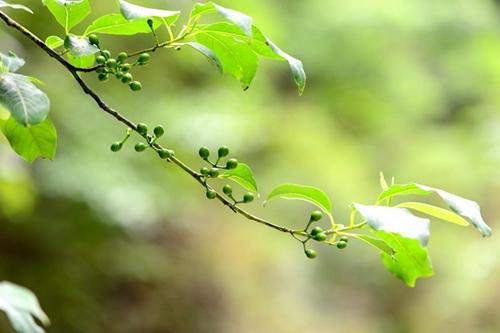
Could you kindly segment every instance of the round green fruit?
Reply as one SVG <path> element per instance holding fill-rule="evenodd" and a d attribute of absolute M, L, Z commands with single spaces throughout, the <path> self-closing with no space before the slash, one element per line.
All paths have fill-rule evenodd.
<path fill-rule="evenodd" d="M 204 146 L 199 149 L 199 156 L 204 159 L 207 159 L 209 157 L 210 153 L 210 151 L 208 147 Z"/>
<path fill-rule="evenodd" d="M 90 34 L 88 38 L 90 43 L 97 46 L 99 45 L 99 37 L 95 34 Z"/>
<path fill-rule="evenodd" d="M 109 50 L 105 50 L 101 51 L 102 55 L 107 59 L 109 59 L 111 56 L 111 54 Z"/>
<path fill-rule="evenodd" d="M 340 241 L 346 242 L 346 244 L 349 240 L 350 239 L 346 236 L 342 236 L 341 238 L 340 236 Z"/>
<path fill-rule="evenodd" d="M 227 195 L 231 195 L 233 191 L 231 186 L 229 185 L 224 185 L 222 191 L 223 189 L 223 193 Z"/>
<path fill-rule="evenodd" d="M 116 59 L 112 58 L 110 59 L 108 59 L 108 61 L 106 63 L 107 66 L 111 68 L 116 68 L 117 64 L 117 63 Z"/>
<path fill-rule="evenodd" d="M 109 76 L 107 73 L 100 73 L 98 76 L 98 80 L 104 82 L 108 80 Z"/>
<path fill-rule="evenodd" d="M 124 73 L 121 79 L 121 80 L 124 84 L 128 84 L 132 82 L 133 81 L 133 77 L 132 74 L 128 73 Z"/>
<path fill-rule="evenodd" d="M 124 64 L 120 66 L 120 68 L 123 72 L 127 72 L 131 69 L 131 65 L 127 63 L 124 63 Z"/>
<path fill-rule="evenodd" d="M 95 59 L 98 64 L 104 64 L 106 62 L 106 58 L 102 55 L 97 55 Z"/>
<path fill-rule="evenodd" d="M 114 142 L 111 146 L 111 148 L 110 146 L 111 151 L 116 152 L 120 151 L 122 147 L 122 143 L 120 142 Z"/>
<path fill-rule="evenodd" d="M 162 149 L 158 150 L 158 155 L 159 155 L 161 159 L 165 159 L 170 158 L 173 156 L 173 152 L 167 149 Z"/>
<path fill-rule="evenodd" d="M 163 126 L 159 125 L 155 127 L 153 131 L 155 136 L 157 137 L 155 138 L 157 138 L 161 137 L 164 133 L 165 132 Z"/>
<path fill-rule="evenodd" d="M 327 235 L 325 233 L 321 232 L 313 236 L 313 239 L 320 242 L 325 241 L 327 239 Z"/>
<path fill-rule="evenodd" d="M 234 159 L 229 159 L 226 163 L 226 168 L 229 169 L 235 169 L 238 165 L 238 163 L 237 159 L 236 159 L 232 158 Z"/>
<path fill-rule="evenodd" d="M 208 190 L 206 193 L 206 197 L 209 199 L 215 199 L 217 197 L 217 193 L 213 190 Z"/>
<path fill-rule="evenodd" d="M 310 233 L 312 237 L 313 236 L 314 236 L 318 234 L 323 232 L 323 229 L 320 227 L 314 227 L 311 231 Z"/>
<path fill-rule="evenodd" d="M 347 242 L 340 240 L 342 241 L 339 241 L 336 245 L 338 249 L 342 249 L 346 248 L 347 244 Z"/>
<path fill-rule="evenodd" d="M 132 81 L 129 85 L 132 91 L 140 91 L 142 88 L 142 86 L 140 82 L 138 81 Z"/>
<path fill-rule="evenodd" d="M 227 146 L 223 146 L 218 149 L 218 156 L 219 158 L 226 157 L 229 153 L 229 148 Z"/>
<path fill-rule="evenodd" d="M 252 192 L 248 192 L 244 194 L 243 198 L 243 202 L 245 203 L 249 203 L 253 201 L 254 199 L 254 194 Z"/>
<path fill-rule="evenodd" d="M 312 259 L 313 259 L 317 257 L 317 254 L 315 250 L 311 249 L 306 249 L 305 252 L 307 258 Z"/>
<path fill-rule="evenodd" d="M 146 144 L 145 144 L 141 142 L 140 142 L 136 144 L 135 147 L 134 146 L 136 152 L 142 152 L 147 148 Z"/>
<path fill-rule="evenodd" d="M 143 53 L 141 54 L 140 54 L 138 59 L 138 63 L 142 65 L 148 63 L 150 61 L 151 57 L 148 53 Z"/>
<path fill-rule="evenodd" d="M 209 176 L 213 178 L 218 177 L 219 175 L 219 170 L 216 168 L 211 168 L 209 171 Z"/>
<path fill-rule="evenodd" d="M 142 135 L 146 135 L 148 131 L 148 126 L 146 124 L 142 123 L 138 123 L 136 128 L 138 133 Z"/>
<path fill-rule="evenodd" d="M 123 63 L 128 57 L 127 53 L 125 52 L 120 52 L 117 56 L 117 60 L 118 62 Z"/>
<path fill-rule="evenodd" d="M 209 169 L 205 167 L 204 167 L 200 169 L 200 173 L 204 176 L 208 176 L 209 172 Z"/>
<path fill-rule="evenodd" d="M 321 211 L 316 210 L 311 213 L 310 220 L 315 222 L 320 220 L 322 218 L 322 214 Z"/>

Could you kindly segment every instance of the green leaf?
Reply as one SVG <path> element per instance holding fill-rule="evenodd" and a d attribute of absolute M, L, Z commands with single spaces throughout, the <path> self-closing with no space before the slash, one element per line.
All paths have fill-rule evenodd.
<path fill-rule="evenodd" d="M 183 44 L 188 45 L 195 49 L 207 57 L 210 61 L 212 63 L 216 66 L 221 73 L 223 73 L 223 68 L 222 64 L 217 56 L 212 50 L 205 46 L 201 44 L 194 42 L 188 42 Z"/>
<path fill-rule="evenodd" d="M 417 202 L 405 202 L 400 204 L 395 207 L 402 208 L 409 208 L 434 217 L 463 226 L 468 226 L 469 222 L 459 215 L 455 213 L 445 209 L 431 205 L 423 203 Z"/>
<path fill-rule="evenodd" d="M 70 53 L 68 53 L 67 56 L 68 62 L 72 65 L 79 68 L 89 68 L 93 67 L 95 59 L 95 55 L 78 56 L 74 56 Z"/>
<path fill-rule="evenodd" d="M 0 74 L 0 105 L 4 106 L 11 114 L 13 118 L 15 118 L 18 123 L 25 125 L 34 125 L 40 123 L 46 118 L 50 108 L 50 102 L 48 97 L 32 83 L 28 77 L 22 75 L 11 73 Z"/>
<path fill-rule="evenodd" d="M 314 187 L 294 184 L 284 184 L 277 187 L 269 194 L 266 200 L 265 204 L 271 200 L 275 198 L 294 199 L 307 201 L 315 205 L 320 208 L 326 213 L 330 215 L 331 214 L 332 206 L 330 199 L 326 193 L 319 189 Z"/>
<path fill-rule="evenodd" d="M 87 0 L 42 0 L 43 4 L 46 6 L 56 19 L 59 24 L 64 28 L 67 33 L 70 30 L 79 23 L 86 17 L 90 14 L 91 11 L 89 1 Z"/>
<path fill-rule="evenodd" d="M 227 170 L 224 174 L 219 177 L 224 178 L 230 179 L 236 182 L 245 188 L 249 190 L 254 192 L 258 192 L 257 185 L 252 172 L 251 168 L 247 165 L 243 163 L 239 163 L 235 169 Z"/>
<path fill-rule="evenodd" d="M 220 61 L 224 72 L 229 74 L 237 79 L 241 82 L 244 89 L 248 88 L 256 73 L 258 64 L 258 60 L 257 56 L 247 42 L 239 37 L 238 28 L 234 25 L 227 23 L 216 23 L 214 24 L 200 26 L 196 34 L 196 38 L 197 42 L 205 46 L 214 52 Z"/>
<path fill-rule="evenodd" d="M 406 238 L 397 233 L 393 233 L 389 232 L 372 230 L 372 233 L 377 237 L 387 243 L 387 244 L 396 251 L 392 256 L 384 252 L 381 254 L 381 258 L 384 265 L 388 270 L 390 272 L 405 283 L 408 287 L 414 287 L 417 279 L 423 277 L 428 277 L 434 274 L 430 257 L 426 248 L 422 247 L 420 242 L 418 240 Z"/>
<path fill-rule="evenodd" d="M 12 326 L 17 333 L 42 333 L 46 331 L 34 321 L 33 317 L 37 318 L 43 325 L 49 325 L 50 323 L 49 319 L 41 307 L 35 295 L 30 290 L 6 281 L 0 283 L 0 310 L 5 312 Z"/>
<path fill-rule="evenodd" d="M 68 35 L 64 41 L 64 46 L 71 51 L 72 56 L 87 56 L 92 55 L 98 52 L 100 50 L 95 45 L 91 44 L 87 38 L 78 36 Z"/>
<path fill-rule="evenodd" d="M 8 56 L 0 52 L 0 61 L 4 67 L 6 67 L 9 72 L 15 72 L 22 67 L 25 63 L 24 59 L 17 57 L 13 52 L 9 52 Z"/>
<path fill-rule="evenodd" d="M 232 22 L 238 26 L 244 34 L 251 38 L 253 37 L 252 30 L 252 17 L 235 10 L 226 8 L 211 2 L 205 3 L 196 3 L 190 15 L 191 19 L 197 18 L 207 13 L 216 12 L 220 14 L 228 20 Z"/>
<path fill-rule="evenodd" d="M 36 125 L 32 125 L 24 126 L 18 123 L 14 118 L 11 117 L 6 120 L 0 120 L 0 128 L 6 137 L 14 151 L 30 163 L 39 157 L 54 160 L 56 149 L 57 136 L 56 129 L 48 117 L 43 122 Z"/>
<path fill-rule="evenodd" d="M 7 7 L 15 9 L 19 9 L 24 10 L 32 14 L 33 14 L 33 11 L 29 8 L 23 5 L 17 4 L 10 4 L 2 0 L 0 0 L 0 8 L 5 7 Z"/>
<path fill-rule="evenodd" d="M 293 77 L 294 81 L 298 87 L 299 93 L 301 96 L 304 91 L 306 83 L 306 75 L 303 67 L 303 63 L 299 60 L 295 58 L 283 51 L 275 44 L 269 39 L 267 39 L 267 43 L 276 54 L 284 58 L 289 64 Z"/>
<path fill-rule="evenodd" d="M 492 232 L 491 228 L 487 225 L 482 216 L 480 210 L 480 206 L 475 202 L 439 189 L 415 183 L 411 183 L 407 184 L 397 184 L 393 185 L 387 190 L 380 195 L 378 201 L 398 195 L 414 194 L 419 195 L 427 195 L 435 192 L 448 206 L 452 210 L 463 217 L 467 218 L 475 228 L 479 230 L 483 237 L 487 237 L 491 236 Z"/>
<path fill-rule="evenodd" d="M 55 49 L 62 46 L 64 44 L 64 40 L 57 36 L 48 36 L 45 41 L 45 44 L 51 49 Z"/>
<path fill-rule="evenodd" d="M 85 34 L 86 35 L 93 33 L 97 33 L 117 35 L 132 35 L 142 33 L 151 33 L 151 29 L 147 22 L 148 18 L 140 18 L 128 20 L 120 14 L 108 14 L 97 19 L 86 29 Z M 153 29 L 155 30 L 162 24 L 161 20 L 157 18 L 153 18 Z"/>
<path fill-rule="evenodd" d="M 356 209 L 363 217 L 370 226 L 372 228 L 377 231 L 383 231 L 391 233 L 397 233 L 404 237 L 418 240 L 423 246 L 427 245 L 430 233 L 429 228 L 429 220 L 425 218 L 421 218 L 413 215 L 406 209 L 382 206 L 368 206 L 356 203 L 352 203 Z"/>
<path fill-rule="evenodd" d="M 388 243 L 380 239 L 372 237 L 368 235 L 360 234 L 352 234 L 351 236 L 357 239 L 359 239 L 372 246 L 375 247 L 383 252 L 392 257 L 394 255 L 395 251 Z"/>
<path fill-rule="evenodd" d="M 177 11 L 174 11 L 157 9 L 144 7 L 129 3 L 123 0 L 119 0 L 120 10 L 123 16 L 128 20 L 132 20 L 140 18 L 150 18 L 154 17 L 161 18 L 165 23 L 170 25 L 174 23 L 178 18 L 181 12 Z"/>

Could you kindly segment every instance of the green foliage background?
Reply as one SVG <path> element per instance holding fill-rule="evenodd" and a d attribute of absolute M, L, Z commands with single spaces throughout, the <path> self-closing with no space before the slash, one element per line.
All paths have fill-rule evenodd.
<path fill-rule="evenodd" d="M 42 79 L 52 102 L 51 116 L 59 132 L 59 147 L 55 162 L 37 161 L 32 168 L 11 152 L 3 136 L 0 141 L 0 278 L 27 286 L 36 293 L 53 323 L 48 332 L 177 332 L 261 332 L 265 333 L 328 332 L 341 328 L 351 332 L 500 332 L 498 312 L 500 269 L 498 235 L 484 241 L 468 229 L 433 221 L 430 247 L 437 276 L 419 281 L 415 289 L 409 289 L 386 272 L 373 249 L 353 240 L 345 252 L 318 246 L 319 258 L 312 263 L 304 257 L 301 248 L 288 237 L 246 221 L 206 199 L 203 191 L 187 176 L 152 157 L 137 154 L 130 143 L 122 154 L 112 155 L 108 144 L 123 136 L 125 130 L 98 109 L 59 65 L 14 32 L 2 26 L 0 36 L 1 51 L 13 50 L 28 61 L 24 72 Z M 500 7 L 496 1 L 366 0 L 339 1 L 309 0 L 219 1 L 222 5 L 252 14 L 255 23 L 286 51 L 304 61 L 309 84 L 303 97 L 298 98 L 286 64 L 264 61 L 250 89 L 242 93 L 239 83 L 227 76 L 222 76 L 194 50 L 161 51 L 148 66 L 135 72 L 145 89 L 136 94 L 115 81 L 102 85 L 92 78 L 106 100 L 133 120 L 167 127 L 165 138 L 180 156 L 202 166 L 196 153 L 199 146 L 227 144 L 240 160 L 252 165 L 261 192 L 266 194 L 276 185 L 288 181 L 319 186 L 332 197 L 337 222 L 348 218 L 350 201 L 370 204 L 379 192 L 378 174 L 380 170 L 402 182 L 415 181 L 440 187 L 480 202 L 485 219 L 495 230 L 500 212 L 497 195 L 500 189 Z M 17 1 L 33 8 L 36 14 L 9 12 L 41 37 L 63 32 L 39 1 Z M 300 227 L 311 210 L 307 204 L 275 201 L 263 211 L 272 219 Z M 145 37 L 102 37 L 102 43 L 115 52 L 149 46 L 153 41 Z M 84 22 L 116 9 L 113 1 L 93 1 L 94 14 Z M 194 1 L 170 0 L 166 9 L 190 9 Z M 166 6 L 164 1 L 135 1 L 153 7 Z M 3 317 L 0 331 L 10 332 Z M 85 23 L 75 30 L 84 32 Z"/>

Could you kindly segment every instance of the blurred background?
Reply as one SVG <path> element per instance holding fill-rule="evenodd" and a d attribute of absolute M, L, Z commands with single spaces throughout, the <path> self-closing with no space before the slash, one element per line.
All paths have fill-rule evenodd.
<path fill-rule="evenodd" d="M 55 161 L 39 160 L 30 166 L 12 153 L 5 139 L 0 136 L 0 278 L 29 287 L 36 293 L 53 323 L 48 332 L 166 333 L 209 332 L 232 333 L 359 332 L 500 332 L 500 271 L 498 231 L 500 212 L 498 197 L 500 185 L 500 1 L 486 0 L 330 0 L 226 0 L 219 3 L 254 16 L 254 23 L 286 51 L 303 60 L 309 81 L 304 96 L 298 96 L 286 63 L 262 59 L 260 69 L 250 89 L 242 93 L 238 81 L 220 74 L 200 55 L 189 49 L 160 51 L 153 58 L 152 64 L 135 72 L 145 90 L 136 94 L 115 80 L 102 84 L 92 75 L 84 75 L 90 84 L 101 92 L 105 100 L 133 120 L 166 126 L 164 141 L 197 170 L 202 164 L 196 153 L 200 146 L 229 145 L 233 156 L 251 165 L 263 197 L 278 184 L 290 182 L 319 186 L 332 197 L 336 220 L 346 221 L 350 202 L 372 203 L 380 191 L 378 177 L 379 170 L 401 183 L 413 181 L 441 188 L 480 202 L 485 219 L 494 228 L 494 236 L 483 240 L 476 230 L 433 220 L 430 248 L 436 276 L 418 281 L 415 289 L 407 288 L 384 269 L 375 250 L 353 240 L 345 251 L 318 246 L 319 258 L 313 261 L 306 259 L 299 244 L 287 236 L 245 220 L 215 202 L 206 200 L 204 190 L 178 169 L 161 162 L 149 152 L 139 155 L 132 150 L 137 137 L 119 154 L 110 153 L 109 145 L 124 136 L 124 128 L 98 109 L 62 68 L 14 30 L 0 26 L 1 52 L 12 50 L 29 62 L 20 72 L 42 79 L 52 102 L 51 116 L 59 130 L 58 153 Z M 259 199 L 248 209 L 281 224 L 300 228 L 313 207 L 303 202 L 274 201 L 263 210 Z M 43 38 L 64 33 L 39 1 L 24 0 L 36 13 L 8 12 Z M 152 44 L 147 36 L 130 37 L 101 37 L 102 43 L 114 52 L 133 50 Z M 139 5 L 186 11 L 178 22 L 179 29 L 194 1 L 180 0 L 136 0 Z M 93 14 L 74 30 L 80 34 L 95 17 L 117 10 L 115 1 L 92 1 Z M 0 332 L 11 332 L 2 314 Z"/>

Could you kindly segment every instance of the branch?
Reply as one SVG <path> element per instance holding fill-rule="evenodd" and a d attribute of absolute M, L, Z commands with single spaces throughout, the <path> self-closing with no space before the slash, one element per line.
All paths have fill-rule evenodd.
<path fill-rule="evenodd" d="M 44 42 L 30 31 L 1 11 L 0 12 L 0 18 L 9 26 L 19 31 L 38 46 L 46 53 L 65 67 L 71 74 L 80 86 L 82 90 L 92 98 L 103 111 L 109 114 L 123 124 L 132 129 L 140 135 L 141 135 L 137 130 L 137 125 L 117 111 L 105 103 L 99 95 L 87 85 L 87 83 L 80 77 L 79 72 L 91 72 L 97 68 L 89 68 L 85 69 L 76 67 L 67 62 L 63 57 L 53 50 L 48 47 Z M 284 226 L 278 225 L 264 219 L 258 217 L 236 206 L 217 192 L 216 198 L 223 204 L 236 213 L 241 215 L 247 219 L 264 225 L 276 230 L 293 235 L 304 235 L 303 231 L 290 229 Z M 202 176 L 187 165 L 177 158 L 172 156 L 168 159 L 188 174 L 198 182 L 205 187 Z M 167 46 L 178 39 L 160 44 L 149 50 L 153 51 L 158 48 Z M 164 148 L 155 142 L 154 147 L 158 149 Z"/>

